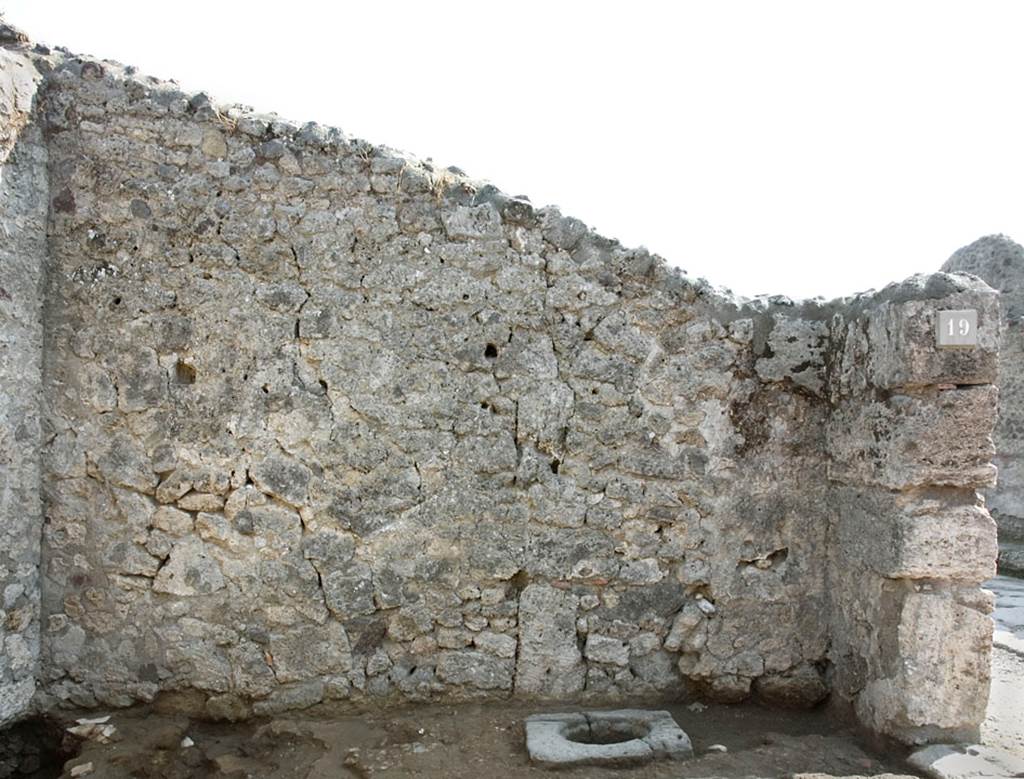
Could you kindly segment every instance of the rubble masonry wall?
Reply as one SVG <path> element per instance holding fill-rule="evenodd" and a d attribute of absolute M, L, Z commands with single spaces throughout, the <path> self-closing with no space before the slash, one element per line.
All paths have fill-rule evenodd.
<path fill-rule="evenodd" d="M 43 386 L 42 497 L 46 515 L 4 513 L 5 530 L 18 520 L 42 531 L 42 649 L 34 706 L 121 706 L 172 694 L 209 716 L 236 718 L 311 706 L 497 697 L 611 700 L 691 697 L 797 705 L 847 700 L 872 729 L 911 739 L 976 728 L 988 682 L 984 599 L 977 585 L 991 573 L 995 532 L 975 488 L 989 484 L 998 316 L 995 292 L 967 277 L 938 274 L 837 303 L 736 300 L 667 267 L 661 259 L 597 236 L 577 220 L 333 130 L 228 109 L 111 63 L 38 50 L 30 54 L 44 79 L 25 139 L 45 137 L 46 260 L 26 250 L 46 272 Z M 972 351 L 938 352 L 933 342 L 936 309 L 978 308 L 982 344 Z M 954 684 L 969 700 L 949 707 Z"/>

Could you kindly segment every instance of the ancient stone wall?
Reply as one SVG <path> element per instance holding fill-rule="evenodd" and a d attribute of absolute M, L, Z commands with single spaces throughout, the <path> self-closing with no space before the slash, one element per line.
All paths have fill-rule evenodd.
<path fill-rule="evenodd" d="M 1024 248 L 1005 236 L 996 235 L 983 238 L 955 252 L 943 266 L 944 271 L 971 273 L 981 278 L 1001 293 L 1003 328 L 1000 346 L 998 421 L 994 436 L 996 449 L 995 462 L 998 468 L 998 486 L 985 492 L 988 506 L 999 527 L 999 565 L 1001 570 L 1024 576 L 1024 369 L 1024 281 Z"/>
<path fill-rule="evenodd" d="M 965 277 L 939 275 L 836 304 L 736 300 L 666 267 L 662 260 L 595 235 L 577 220 L 332 130 L 225 107 L 110 63 L 36 50 L 44 80 L 36 114 L 46 134 L 48 222 L 44 363 L 42 651 L 36 705 L 113 706 L 171 695 L 210 716 L 232 718 L 324 704 L 500 697 L 625 700 L 694 697 L 810 706 L 834 691 L 876 729 L 909 738 L 978 724 L 970 707 L 947 716 L 928 698 L 909 719 L 896 710 L 915 692 L 895 663 L 938 674 L 940 662 L 987 662 L 986 647 L 894 642 L 919 600 L 908 594 L 919 582 L 981 610 L 977 571 L 985 566 L 985 515 L 971 488 L 987 480 L 995 339 L 992 290 Z M 938 308 L 956 304 L 979 308 L 985 341 L 971 353 L 940 354 L 924 335 Z M 912 558 L 915 531 L 962 530 L 977 565 L 952 572 L 939 556 Z M 857 529 L 872 521 L 909 546 L 861 553 Z M 924 467 L 910 455 L 916 445 L 930 464 L 950 424 L 966 436 L 940 465 Z M 958 680 L 975 695 L 988 690 L 979 672 Z"/>
<path fill-rule="evenodd" d="M 579 222 L 324 130 L 218 112 L 208 102 L 97 64 L 70 61 L 52 73 L 44 105 L 50 134 L 52 295 L 48 303 L 47 377 L 53 438 L 47 447 L 45 683 L 49 696 L 91 705 L 147 700 L 161 690 L 197 689 L 209 698 L 207 710 L 241 715 L 327 700 L 516 694 L 554 697 L 677 694 L 689 685 L 730 700 L 748 696 L 752 683 L 784 674 L 814 675 L 806 695 L 821 699 L 828 624 L 823 581 L 825 514 L 823 325 L 780 316 L 766 346 L 769 319 L 718 297 L 652 258 L 593 235 Z"/>
<path fill-rule="evenodd" d="M 39 573 L 41 512 L 40 475 L 42 321 L 41 310 L 47 204 L 46 152 L 38 125 L 31 121 L 38 74 L 29 59 L 0 47 L 0 727 L 25 710 L 35 690 L 39 652 Z"/>

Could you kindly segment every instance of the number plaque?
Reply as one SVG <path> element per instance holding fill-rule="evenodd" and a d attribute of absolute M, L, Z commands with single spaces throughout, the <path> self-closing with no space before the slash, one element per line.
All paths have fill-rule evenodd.
<path fill-rule="evenodd" d="M 968 347 L 977 345 L 977 310 L 949 310 L 938 312 L 937 321 L 937 346 L 942 347 Z"/>

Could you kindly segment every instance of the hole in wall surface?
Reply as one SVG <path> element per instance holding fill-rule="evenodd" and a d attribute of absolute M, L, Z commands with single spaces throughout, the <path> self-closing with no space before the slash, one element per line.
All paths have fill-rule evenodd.
<path fill-rule="evenodd" d="M 180 385 L 191 385 L 195 383 L 197 375 L 196 369 L 192 366 L 179 360 L 175 366 L 175 382 Z"/>
<path fill-rule="evenodd" d="M 485 348 L 484 352 L 484 356 L 488 359 L 496 359 L 498 356 L 498 351 L 496 346 L 492 343 L 488 343 Z"/>

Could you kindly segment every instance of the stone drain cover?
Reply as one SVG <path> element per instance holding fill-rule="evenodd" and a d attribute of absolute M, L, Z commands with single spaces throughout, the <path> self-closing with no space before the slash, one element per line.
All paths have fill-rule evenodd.
<path fill-rule="evenodd" d="M 529 716 L 526 721 L 527 749 L 532 761 L 548 766 L 595 765 L 633 765 L 659 759 L 681 760 L 691 757 L 693 753 L 689 737 L 676 723 L 668 711 L 627 710 L 540 714 Z"/>

